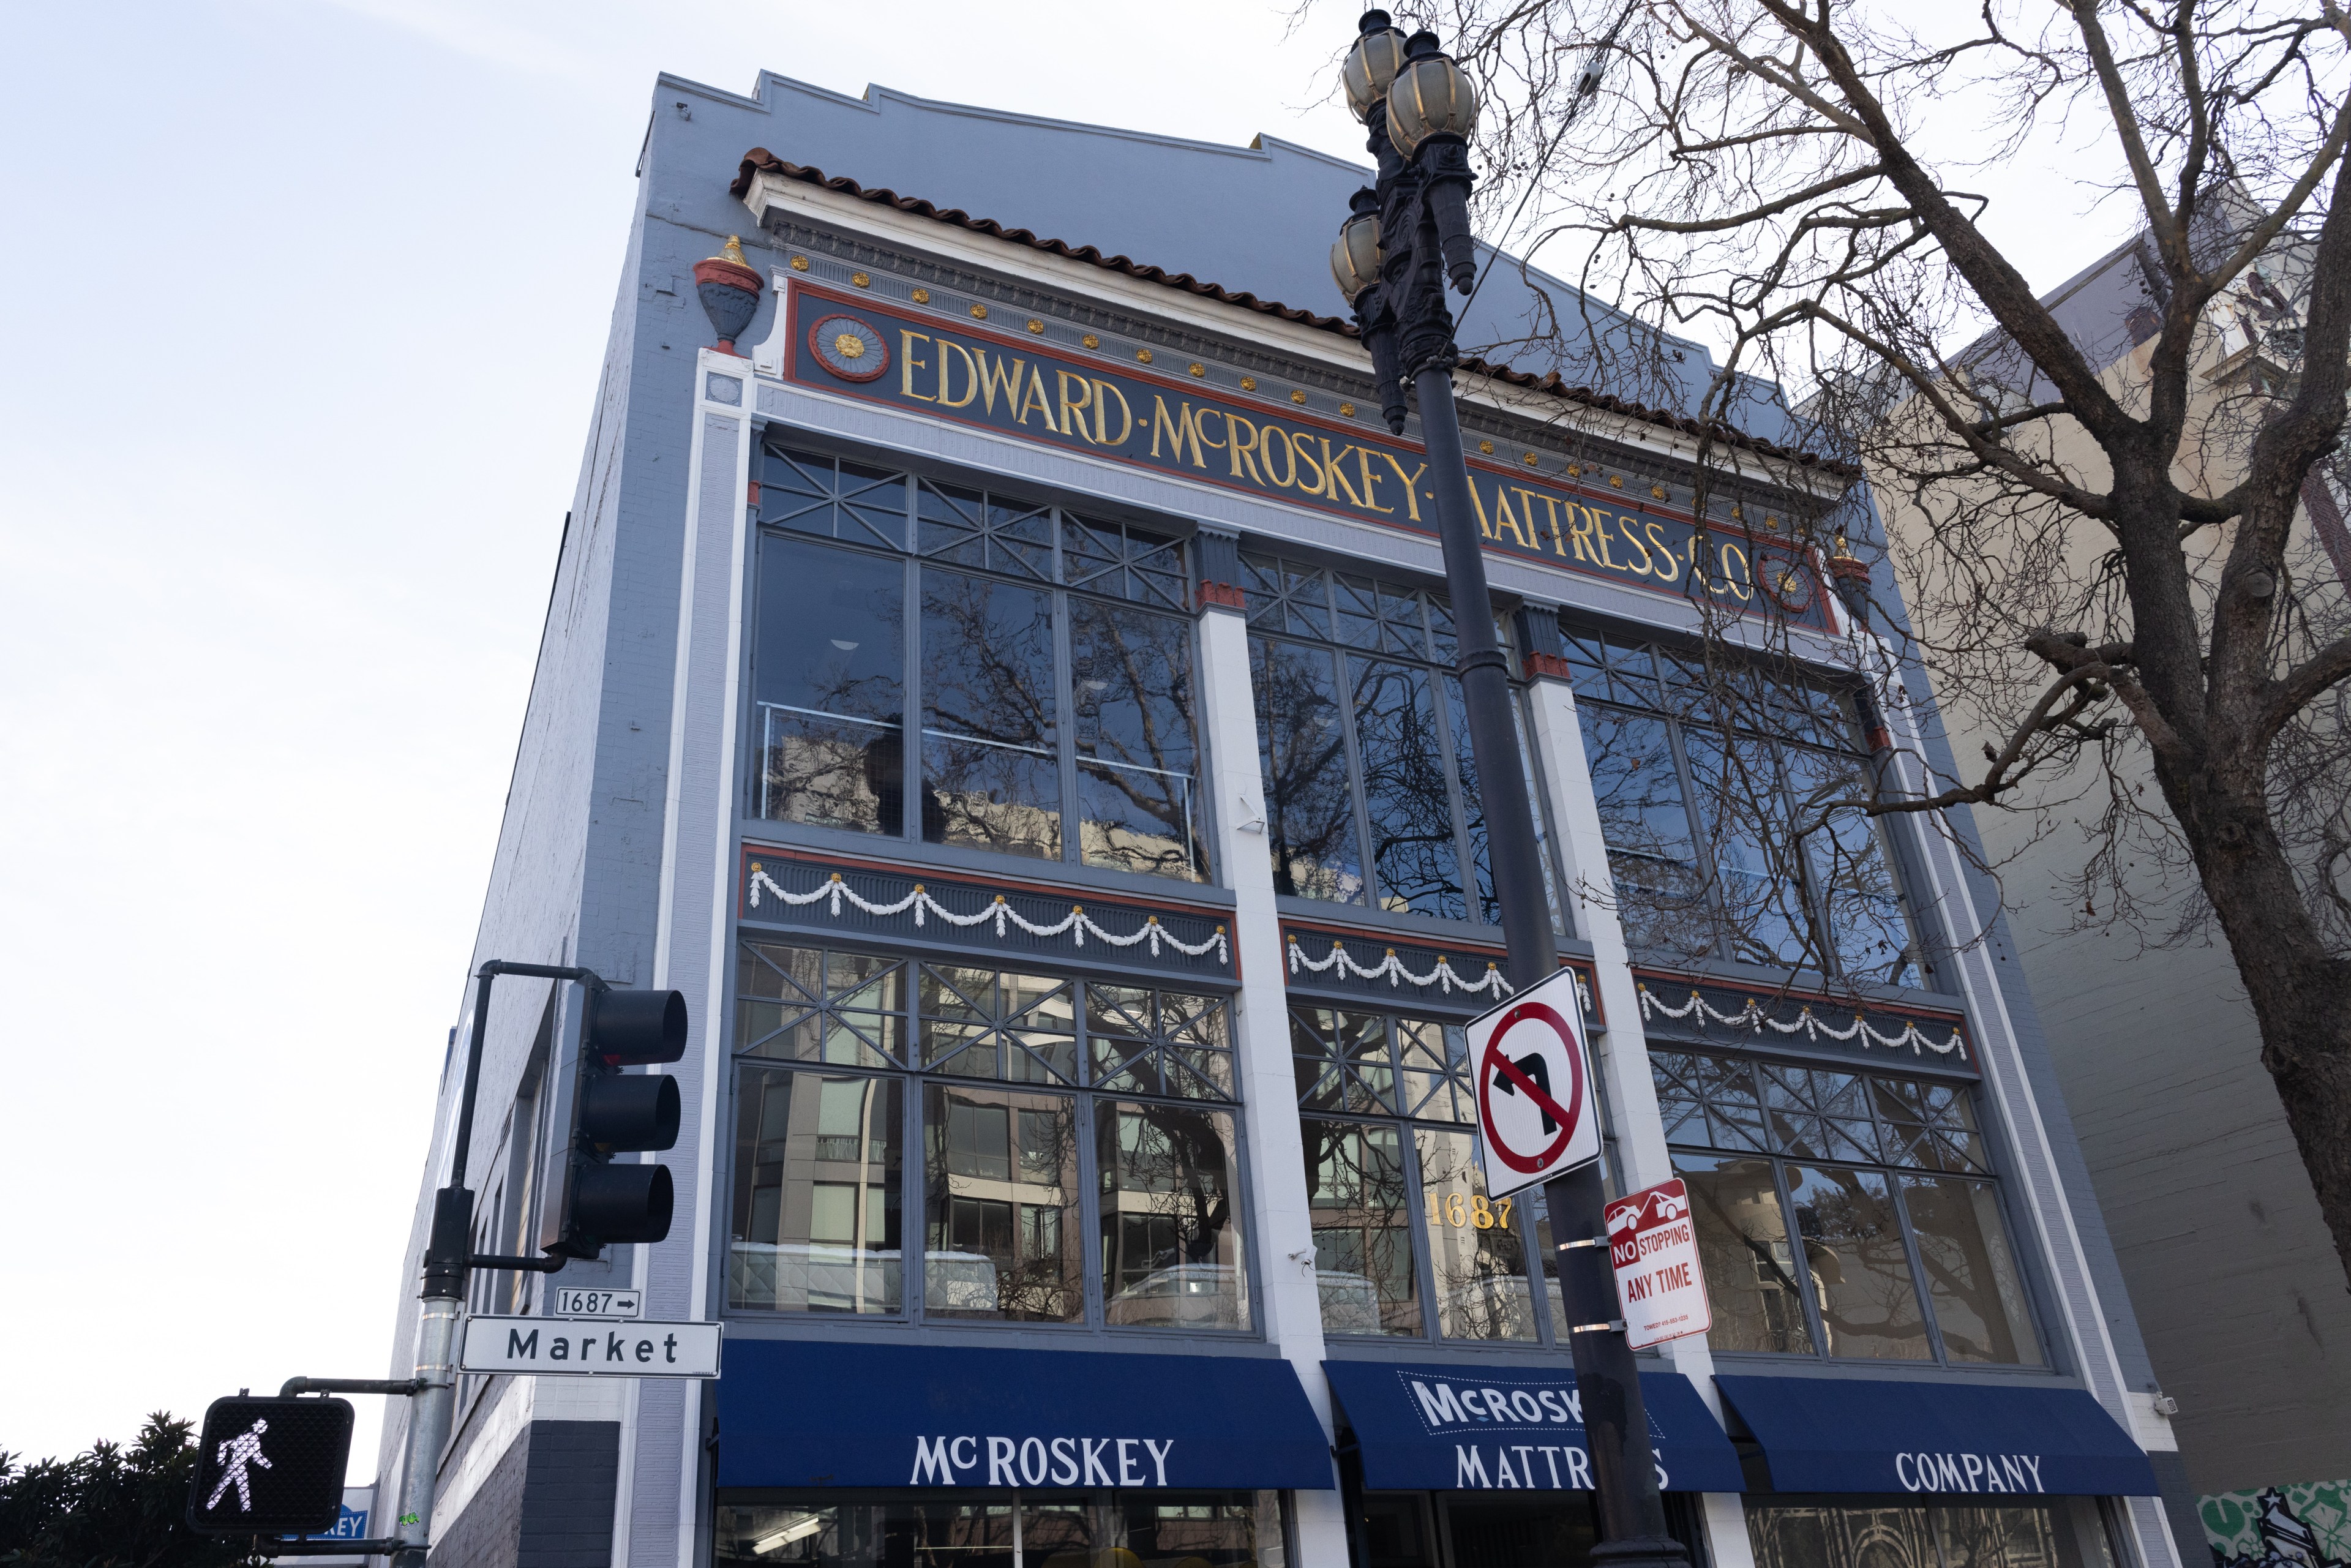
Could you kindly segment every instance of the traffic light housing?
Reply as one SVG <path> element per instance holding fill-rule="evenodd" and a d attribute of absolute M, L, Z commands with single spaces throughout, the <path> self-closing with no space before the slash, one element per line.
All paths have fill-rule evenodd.
<path fill-rule="evenodd" d="M 675 1062 L 684 1056 L 689 1022 L 684 996 L 678 991 L 591 988 L 587 997 L 580 1049 L 572 1080 L 561 1197 L 541 1250 L 580 1260 L 595 1260 L 607 1245 L 659 1242 L 669 1233 L 674 1192 L 669 1169 L 658 1164 L 612 1163 L 614 1154 L 665 1151 L 675 1145 L 682 1121 L 682 1100 L 674 1076 L 625 1073 L 624 1068 Z"/>

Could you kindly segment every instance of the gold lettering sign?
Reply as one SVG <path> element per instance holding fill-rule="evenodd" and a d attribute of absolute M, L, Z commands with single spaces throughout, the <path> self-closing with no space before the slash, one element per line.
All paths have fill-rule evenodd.
<path fill-rule="evenodd" d="M 1427 537 L 1434 534 L 1434 491 L 1420 447 L 1301 411 L 1166 377 L 1064 355 L 1032 338 L 1024 341 L 892 308 L 873 298 L 845 296 L 795 280 L 787 378 L 807 387 L 998 431 L 1038 443 Z M 1824 601 L 1811 562 L 1782 541 L 1755 538 L 1740 525 L 1716 523 L 1700 529 L 1690 518 L 1630 504 L 1625 497 L 1471 458 L 1468 471 L 1480 529 L 1489 551 L 1638 588 L 1686 596 L 1703 594 L 1724 607 L 1824 624 Z M 801 312 L 847 313 L 867 323 L 888 348 L 895 373 L 856 382 L 832 373 L 804 341 Z"/>

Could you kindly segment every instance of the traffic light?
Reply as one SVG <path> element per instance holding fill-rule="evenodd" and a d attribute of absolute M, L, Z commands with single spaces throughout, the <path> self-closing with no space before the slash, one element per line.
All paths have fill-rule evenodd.
<path fill-rule="evenodd" d="M 614 1154 L 667 1150 L 674 1145 L 681 1126 L 682 1103 L 674 1076 L 624 1073 L 623 1068 L 674 1062 L 684 1055 L 687 1033 L 687 1008 L 680 992 L 592 988 L 588 994 L 580 1053 L 571 1082 L 568 1139 L 560 1202 L 541 1249 L 574 1259 L 595 1260 L 608 1244 L 660 1242 L 668 1233 L 674 1201 L 671 1174 L 660 1164 L 612 1164 Z"/>
<path fill-rule="evenodd" d="M 311 1534 L 333 1529 L 339 1518 L 353 1421 L 353 1406 L 340 1398 L 238 1396 L 217 1399 L 206 1410 L 188 1505 L 188 1522 L 200 1532 L 249 1536 Z"/>

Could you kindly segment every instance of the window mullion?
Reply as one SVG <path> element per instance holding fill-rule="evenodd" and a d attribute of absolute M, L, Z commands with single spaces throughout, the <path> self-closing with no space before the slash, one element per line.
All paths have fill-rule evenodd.
<path fill-rule="evenodd" d="M 1465 919 L 1474 924 L 1484 924 L 1483 906 L 1478 890 L 1477 862 L 1467 815 L 1467 793 L 1459 774 L 1459 746 L 1468 738 L 1466 714 L 1455 715 L 1452 695 L 1460 688 L 1458 679 L 1448 686 L 1439 668 L 1429 672 L 1433 708 L 1437 714 L 1440 733 L 1436 738 L 1441 752 L 1454 832 Z"/>
<path fill-rule="evenodd" d="M 1050 589 L 1053 601 L 1055 689 L 1052 695 L 1058 775 L 1061 786 L 1061 855 L 1063 862 L 1079 862 L 1082 857 L 1083 813 L 1080 806 L 1075 744 L 1078 713 L 1073 664 L 1071 595 L 1059 586 Z M 1058 576 L 1060 528 L 1054 528 Z"/>
<path fill-rule="evenodd" d="M 1769 1158 L 1791 1254 L 1790 1273 L 1796 1283 L 1815 1358 L 1830 1356 L 1830 1343 L 1817 1296 L 1810 1258 L 1787 1181 L 1784 1161 L 1773 1155 Z"/>
<path fill-rule="evenodd" d="M 1399 1171 L 1405 1179 L 1410 1206 L 1408 1228 L 1416 1290 L 1421 1297 L 1422 1337 L 1429 1343 L 1441 1343 L 1441 1308 L 1437 1292 L 1432 1228 L 1426 1213 L 1426 1196 L 1423 1190 L 1416 1124 L 1406 1121 L 1391 1121 L 1397 1134 Z"/>
<path fill-rule="evenodd" d="M 1102 1195 L 1099 1176 L 1099 1126 L 1094 1092 L 1081 1091 L 1075 1092 L 1078 1145 L 1079 1219 L 1082 1233 L 1080 1239 L 1086 1324 L 1097 1333 L 1106 1328 L 1106 1303 L 1102 1272 L 1104 1262 L 1101 1218 Z M 1091 1048 L 1081 1019 L 1078 1038 L 1081 1076 L 1091 1077 L 1083 1069 Z"/>
<path fill-rule="evenodd" d="M 896 831 L 899 837 L 921 841 L 924 831 L 922 803 L 928 799 L 926 742 L 923 727 L 927 696 L 922 683 L 922 649 L 924 631 L 922 567 L 919 558 L 910 554 L 903 561 L 904 643 L 903 669 L 904 710 L 901 716 L 901 810 Z"/>
<path fill-rule="evenodd" d="M 1324 656 L 1333 661 L 1342 730 L 1347 762 L 1352 808 L 1357 820 L 1360 873 L 1364 886 L 1364 907 L 1374 910 L 1381 908 L 1375 843 L 1372 835 L 1355 715 L 1350 661 L 1344 649 L 1336 645 L 1320 645 Z"/>
<path fill-rule="evenodd" d="M 1834 841 L 1825 823 L 1810 834 L 1797 835 L 1799 809 L 1788 759 L 1791 748 L 1785 742 L 1772 744 L 1775 782 L 1788 827 L 1793 860 L 1821 971 L 1825 977 L 1842 976 L 1843 966 L 1834 946 L 1828 908 L 1827 883 L 1815 857 L 1819 847 L 1807 840 L 1826 834 L 1831 856 L 1835 853 Z"/>
<path fill-rule="evenodd" d="M 1922 1253 L 1907 1213 L 1907 1196 L 1901 1169 L 1886 1168 L 1884 1175 L 1895 1209 L 1923 1322 L 1928 1333 L 1929 1348 L 1938 1364 L 1949 1365 L 1949 1357 L 1941 1334 L 1933 1298 L 1929 1291 Z"/>
<path fill-rule="evenodd" d="M 1691 828 L 1691 853 L 1702 862 L 1694 868 L 1700 876 L 1704 894 L 1713 913 L 1715 955 L 1718 958 L 1735 957 L 1735 950 L 1729 943 L 1730 920 L 1721 884 L 1719 857 L 1711 851 L 1718 826 L 1718 813 L 1701 810 L 1701 792 L 1683 739 L 1681 719 L 1660 709 L 1656 712 L 1667 732 L 1669 749 L 1686 802 L 1686 813 Z"/>
<path fill-rule="evenodd" d="M 904 1087 L 901 1096 L 902 1137 L 906 1154 L 901 1160 L 901 1292 L 904 1317 L 911 1322 L 920 1322 L 926 1314 L 928 1251 L 926 1199 L 929 1154 L 925 1125 L 927 1081 L 918 1072 L 905 1071 L 898 1075 Z M 907 1016 L 904 1053 L 910 1062 L 919 1060 L 914 1030 L 921 1013 L 915 989 L 920 981 L 918 966 L 909 962 L 902 972 L 901 988 Z"/>

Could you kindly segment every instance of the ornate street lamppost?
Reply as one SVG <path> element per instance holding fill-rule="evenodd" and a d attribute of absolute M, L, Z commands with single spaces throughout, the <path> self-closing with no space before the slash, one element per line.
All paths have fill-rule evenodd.
<path fill-rule="evenodd" d="M 1406 38 L 1383 10 L 1366 12 L 1341 74 L 1351 109 L 1370 126 L 1369 149 L 1377 158 L 1378 187 L 1358 191 L 1332 254 L 1332 267 L 1372 357 L 1389 428 L 1403 433 L 1407 382 L 1418 404 L 1458 638 L 1459 676 L 1482 801 L 1512 986 L 1523 989 L 1557 973 L 1558 960 L 1529 800 L 1504 782 L 1522 777 L 1506 659 L 1497 639 L 1451 381 L 1458 359 L 1445 282 L 1467 295 L 1476 284 L 1476 258 L 1466 204 L 1473 180 L 1466 144 L 1479 108 L 1472 84 L 1427 30 Z M 1635 1358 L 1624 1333 L 1607 1245 L 1600 1171 L 1596 1162 L 1545 1185 L 1544 1192 L 1571 1331 L 1572 1352 L 1593 1466 L 1601 1540 L 1593 1557 L 1609 1568 L 1687 1568 L 1687 1553 L 1667 1532 Z"/>

